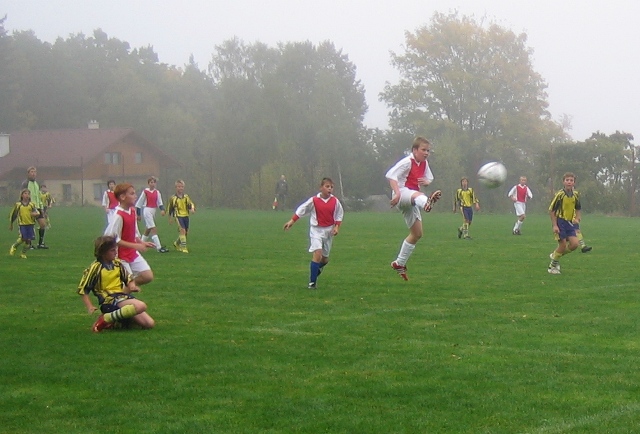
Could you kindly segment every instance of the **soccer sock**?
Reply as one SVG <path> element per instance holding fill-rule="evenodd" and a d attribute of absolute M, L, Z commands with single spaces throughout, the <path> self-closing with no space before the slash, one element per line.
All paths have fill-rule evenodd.
<path fill-rule="evenodd" d="M 522 228 L 522 223 L 524 223 L 520 220 L 517 220 L 516 225 L 516 230 L 520 230 L 521 226 Z"/>
<path fill-rule="evenodd" d="M 141 238 L 142 243 L 143 242 L 147 242 L 149 239 L 149 237 L 148 236 L 143 234 Z"/>
<path fill-rule="evenodd" d="M 428 197 L 425 195 L 420 195 L 414 199 L 414 203 L 421 208 L 424 208 L 427 204 L 429 201 Z"/>
<path fill-rule="evenodd" d="M 126 305 L 121 308 L 109 313 L 104 314 L 103 318 L 106 323 L 112 323 L 117 321 L 121 321 L 125 319 L 130 318 L 136 315 L 136 310 L 134 305 Z"/>
<path fill-rule="evenodd" d="M 469 232 L 469 224 L 465 222 L 462 227 L 463 231 L 463 235 L 466 237 L 468 236 Z"/>
<path fill-rule="evenodd" d="M 551 264 L 550 262 L 549 268 L 558 266 L 560 257 L 564 256 L 555 250 L 554 250 L 551 255 Z"/>
<path fill-rule="evenodd" d="M 187 240 L 186 235 L 180 235 L 179 238 L 179 243 L 182 248 L 186 248 L 187 246 Z"/>
<path fill-rule="evenodd" d="M 318 275 L 320 267 L 320 263 L 312 261 L 310 263 L 310 282 L 315 283 L 317 280 Z"/>
<path fill-rule="evenodd" d="M 30 248 L 31 244 L 25 242 L 23 247 L 22 252 L 23 254 L 27 254 L 26 253 Z"/>
<path fill-rule="evenodd" d="M 579 242 L 579 245 L 582 247 L 584 247 L 586 244 L 584 240 L 583 236 L 581 232 L 580 232 L 576 234 Z"/>
<path fill-rule="evenodd" d="M 162 246 L 159 239 L 158 235 L 156 234 L 157 235 L 153 235 L 151 238 L 156 247 L 157 250 L 159 250 Z"/>
<path fill-rule="evenodd" d="M 397 258 L 396 261 L 398 264 L 404 266 L 407 262 L 413 252 L 415 248 L 415 244 L 411 244 L 404 240 Z"/>
<path fill-rule="evenodd" d="M 38 244 L 41 245 L 45 244 L 44 243 L 45 231 L 45 229 L 40 228 L 39 231 L 39 240 Z"/>

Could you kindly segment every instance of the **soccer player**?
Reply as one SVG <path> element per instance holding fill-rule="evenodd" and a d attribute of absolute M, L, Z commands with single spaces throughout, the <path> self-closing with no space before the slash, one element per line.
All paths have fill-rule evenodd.
<path fill-rule="evenodd" d="M 37 169 L 32 166 L 27 169 L 27 180 L 23 181 L 21 189 L 29 189 L 31 199 L 40 213 L 35 219 L 39 226 L 38 239 L 38 249 L 48 249 L 44 242 L 46 226 L 46 221 L 43 212 L 43 205 L 40 198 L 40 186 L 36 180 L 37 174 Z"/>
<path fill-rule="evenodd" d="M 454 199 L 453 208 L 454 214 L 459 206 L 463 218 L 463 222 L 462 226 L 458 228 L 458 238 L 463 238 L 467 240 L 471 240 L 469 233 L 469 228 L 473 219 L 474 209 L 479 212 L 480 208 L 479 201 L 473 189 L 468 184 L 468 178 L 464 177 L 460 180 L 461 188 L 457 189 Z"/>
<path fill-rule="evenodd" d="M 115 322 L 123 322 L 130 318 L 143 328 L 148 329 L 153 328 L 155 324 L 154 320 L 146 311 L 147 305 L 130 294 L 141 291 L 128 271 L 117 257 L 118 251 L 116 239 L 110 236 L 101 236 L 94 241 L 94 254 L 96 259 L 84 272 L 78 287 L 78 292 L 89 314 L 93 314 L 97 309 L 89 298 L 89 294 L 93 293 L 97 298 L 102 313 L 92 327 L 92 332 L 98 332 L 112 327 Z"/>
<path fill-rule="evenodd" d="M 40 196 L 41 202 L 43 206 L 43 214 L 45 218 L 46 224 L 46 229 L 50 229 L 51 227 L 50 221 L 48 213 L 49 208 L 51 208 L 55 202 L 55 200 L 52 196 L 50 192 L 48 192 L 47 186 L 43 183 L 40 187 Z"/>
<path fill-rule="evenodd" d="M 334 184 L 331 178 L 324 177 L 321 182 L 319 193 L 308 199 L 297 208 L 290 220 L 285 223 L 283 229 L 287 232 L 298 219 L 306 215 L 310 215 L 310 225 L 309 236 L 310 240 L 309 251 L 313 255 L 310 264 L 310 275 L 308 289 L 317 289 L 317 279 L 328 262 L 334 236 L 338 235 L 344 212 L 341 202 L 333 194 Z"/>
<path fill-rule="evenodd" d="M 514 202 L 514 206 L 517 219 L 512 231 L 513 235 L 521 235 L 521 228 L 526 216 L 526 202 L 533 197 L 530 189 L 527 185 L 527 179 L 524 175 L 519 178 L 519 183 L 512 187 L 507 196 Z"/>
<path fill-rule="evenodd" d="M 574 224 L 574 222 L 579 223 L 581 219 L 581 205 L 578 192 L 574 190 L 575 174 L 568 172 L 563 175 L 563 189 L 557 192 L 551 202 L 549 209 L 553 232 L 558 243 L 557 247 L 550 255 L 551 262 L 548 267 L 548 273 L 553 274 L 561 274 L 560 271 L 559 259 L 564 255 L 570 253 L 578 247 L 579 243 Z"/>
<path fill-rule="evenodd" d="M 175 182 L 175 187 L 176 193 L 170 199 L 168 208 L 169 222 L 171 225 L 174 219 L 178 221 L 179 233 L 178 239 L 174 241 L 173 245 L 179 252 L 188 253 L 187 242 L 187 236 L 189 228 L 189 216 L 191 213 L 195 213 L 196 209 L 195 205 L 188 195 L 184 193 L 185 183 L 182 179 Z"/>
<path fill-rule="evenodd" d="M 111 217 L 115 214 L 115 209 L 119 203 L 114 193 L 114 191 L 116 184 L 115 180 L 107 180 L 107 189 L 103 194 L 102 203 L 102 207 L 104 208 L 107 218 L 107 224 L 109 224 Z"/>
<path fill-rule="evenodd" d="M 16 242 L 10 247 L 9 254 L 13 256 L 20 245 L 24 243 L 24 247 L 20 256 L 23 260 L 27 258 L 26 253 L 31 246 L 32 240 L 35 240 L 35 228 L 36 219 L 41 213 L 33 202 L 31 202 L 30 191 L 26 189 L 21 190 L 20 200 L 13 207 L 9 216 L 10 223 L 9 230 L 13 231 L 13 223 L 17 220 L 19 227 L 20 236 Z"/>
<path fill-rule="evenodd" d="M 395 261 L 391 262 L 391 266 L 404 280 L 408 280 L 406 264 L 415 248 L 416 244 L 423 236 L 423 232 L 421 211 L 430 212 L 433 204 L 441 198 L 441 190 L 436 190 L 428 197 L 419 190 L 421 186 L 429 185 L 434 179 L 427 160 L 430 150 L 430 143 L 426 138 L 418 136 L 414 139 L 411 154 L 397 162 L 385 175 L 392 190 L 391 207 L 397 206 L 403 214 L 406 224 L 409 229 L 409 235 L 405 238 Z"/>
<path fill-rule="evenodd" d="M 170 251 L 161 245 L 157 232 L 155 220 L 155 215 L 158 208 L 161 212 L 161 216 L 165 216 L 165 211 L 161 193 L 156 188 L 158 179 L 152 176 L 148 180 L 148 187 L 143 190 L 135 205 L 138 213 L 138 222 L 143 216 L 145 224 L 145 231 L 142 237 L 142 241 L 152 240 L 157 251 L 161 253 L 166 253 Z"/>
<path fill-rule="evenodd" d="M 133 274 L 136 285 L 139 286 L 149 283 L 153 280 L 153 273 L 149 265 L 139 252 L 143 252 L 150 248 L 154 248 L 155 244 L 148 241 L 142 241 L 139 232 L 137 222 L 137 215 L 135 205 L 137 197 L 134 187 L 127 182 L 116 185 L 114 192 L 119 201 L 114 214 L 103 234 L 115 237 L 118 247 L 118 256 L 122 263 L 130 274 Z"/>

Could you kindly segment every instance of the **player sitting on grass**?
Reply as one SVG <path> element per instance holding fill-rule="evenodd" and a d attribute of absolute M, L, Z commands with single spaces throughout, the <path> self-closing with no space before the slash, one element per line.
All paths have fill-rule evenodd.
<path fill-rule="evenodd" d="M 155 323 L 153 319 L 146 311 L 147 307 L 145 303 L 135 298 L 131 293 L 140 291 L 131 275 L 117 257 L 118 249 L 116 239 L 110 236 L 101 236 L 96 239 L 94 252 L 96 259 L 84 272 L 78 288 L 78 293 L 82 298 L 84 304 L 90 315 L 97 310 L 90 299 L 89 295 L 92 291 L 97 298 L 102 313 L 91 329 L 94 333 L 112 327 L 114 323 L 123 321 L 131 318 L 143 328 L 148 329 L 153 328 Z"/>

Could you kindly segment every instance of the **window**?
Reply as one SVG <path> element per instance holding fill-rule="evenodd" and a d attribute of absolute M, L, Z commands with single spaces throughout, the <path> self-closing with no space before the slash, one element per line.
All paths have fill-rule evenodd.
<path fill-rule="evenodd" d="M 110 153 L 108 152 L 104 154 L 104 163 L 107 164 L 111 164 L 116 165 L 120 164 L 121 160 L 121 154 L 118 152 L 112 152 Z"/>
<path fill-rule="evenodd" d="M 106 189 L 103 184 L 96 183 L 98 184 L 93 184 L 93 196 L 94 200 L 97 200 L 101 202 L 104 191 L 104 189 Z"/>
<path fill-rule="evenodd" d="M 63 201 L 67 202 L 71 202 L 72 200 L 72 188 L 71 184 L 62 184 L 63 196 Z"/>
<path fill-rule="evenodd" d="M 134 160 L 135 160 L 135 164 L 141 164 L 143 161 L 143 157 L 141 152 L 137 152 L 139 153 L 135 153 Z"/>

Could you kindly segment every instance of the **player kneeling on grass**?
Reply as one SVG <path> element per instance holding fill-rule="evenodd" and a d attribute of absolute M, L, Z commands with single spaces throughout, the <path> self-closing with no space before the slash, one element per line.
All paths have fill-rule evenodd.
<path fill-rule="evenodd" d="M 283 230 L 289 230 L 298 219 L 308 214 L 310 215 L 310 229 L 309 233 L 310 241 L 309 251 L 312 255 L 310 267 L 309 289 L 316 289 L 317 279 L 323 268 L 329 262 L 329 256 L 332 246 L 333 237 L 337 235 L 343 219 L 344 211 L 340 201 L 332 194 L 335 183 L 329 178 L 322 178 L 320 192 L 307 200 L 297 208 L 291 219 L 284 224 Z"/>
<path fill-rule="evenodd" d="M 147 307 L 145 303 L 135 298 L 131 293 L 140 291 L 131 275 L 117 257 L 118 249 L 116 239 L 111 236 L 101 236 L 95 240 L 95 248 L 94 252 L 96 259 L 84 272 L 77 291 L 81 296 L 89 315 L 97 310 L 88 294 L 92 292 L 96 296 L 102 313 L 91 329 L 95 332 L 110 328 L 117 322 L 122 322 L 130 318 L 143 328 L 148 329 L 153 328 L 155 324 L 154 320 L 146 311 Z"/>

